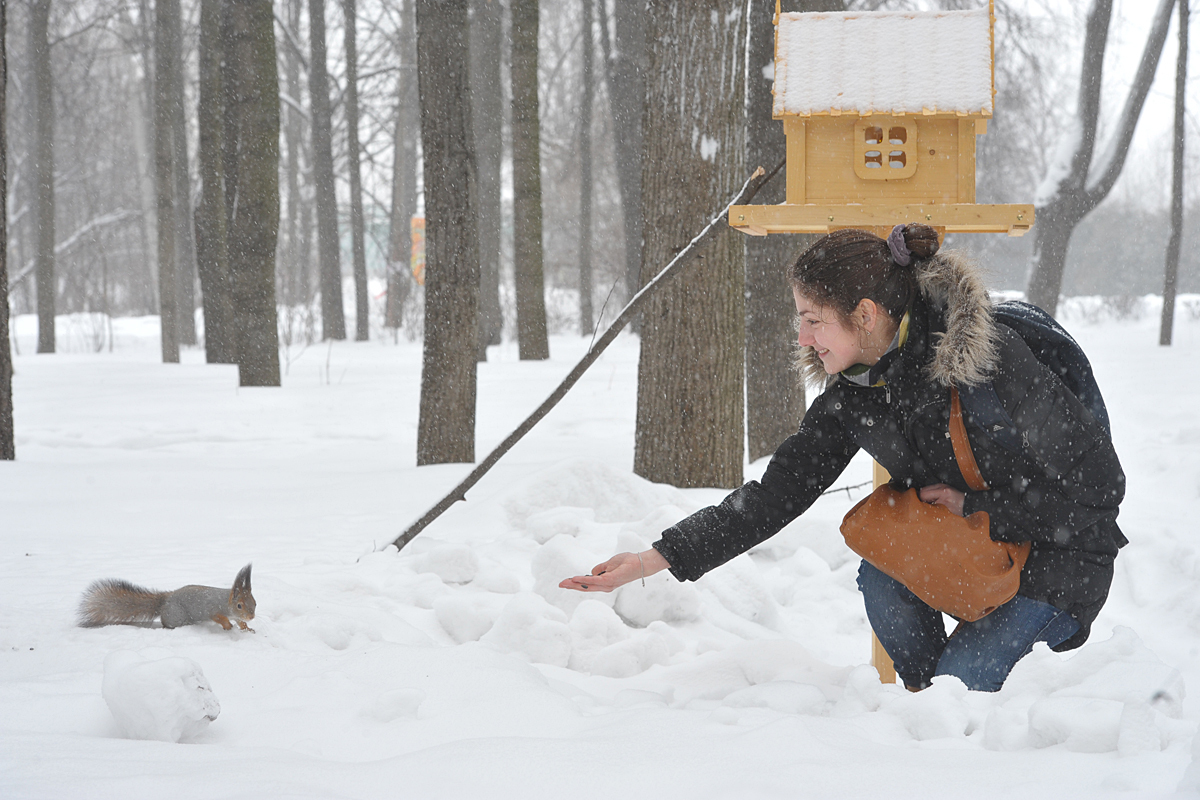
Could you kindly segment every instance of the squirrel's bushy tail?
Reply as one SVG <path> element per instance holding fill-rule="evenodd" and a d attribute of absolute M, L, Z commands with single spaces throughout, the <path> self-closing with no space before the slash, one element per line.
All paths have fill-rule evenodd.
<path fill-rule="evenodd" d="M 150 590 L 119 579 L 96 580 L 83 594 L 78 613 L 78 623 L 80 627 L 95 627 L 116 624 L 148 624 L 159 618 L 166 594 Z"/>

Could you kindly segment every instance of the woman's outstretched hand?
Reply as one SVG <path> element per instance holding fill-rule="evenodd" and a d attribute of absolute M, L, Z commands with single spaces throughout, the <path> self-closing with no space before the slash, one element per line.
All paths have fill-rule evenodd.
<path fill-rule="evenodd" d="M 935 484 L 922 488 L 919 492 L 919 497 L 923 502 L 942 506 L 959 516 L 963 516 L 964 494 L 945 484 Z"/>
<path fill-rule="evenodd" d="M 586 592 L 610 592 L 621 586 L 659 572 L 670 566 L 664 558 L 654 547 L 639 554 L 627 552 L 618 554 L 593 568 L 591 575 L 571 577 L 559 583 L 560 588 Z"/>

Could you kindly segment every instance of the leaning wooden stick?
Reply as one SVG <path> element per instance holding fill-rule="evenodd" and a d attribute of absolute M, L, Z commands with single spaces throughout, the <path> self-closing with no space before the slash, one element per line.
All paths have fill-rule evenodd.
<path fill-rule="evenodd" d="M 447 495 L 392 542 L 399 550 L 456 502 L 465 499 L 465 494 L 485 474 L 558 403 L 638 312 L 646 300 L 671 274 L 688 261 L 701 245 L 713 236 L 733 205 L 746 204 L 786 163 L 782 160 L 768 175 L 761 166 L 748 178 L 739 191 L 675 257 L 651 280 L 634 295 L 602 336 L 597 339 L 587 353 L 540 406 L 484 459 Z"/>

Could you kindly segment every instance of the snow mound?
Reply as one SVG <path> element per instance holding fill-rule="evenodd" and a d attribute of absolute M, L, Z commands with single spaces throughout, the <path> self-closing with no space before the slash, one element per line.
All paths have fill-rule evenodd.
<path fill-rule="evenodd" d="M 600 524 L 641 520 L 663 506 L 673 506 L 690 511 L 695 507 L 680 490 L 670 486 L 654 484 L 628 472 L 623 472 L 600 462 L 579 459 L 559 463 L 550 468 L 534 474 L 506 494 L 502 505 L 514 528 L 528 530 L 531 517 L 555 509 L 560 515 L 567 510 L 589 511 L 592 519 Z M 532 535 L 548 540 L 544 519 L 534 521 Z M 570 534 L 570 529 L 555 531 Z"/>
<path fill-rule="evenodd" d="M 961 680 L 952 676 L 941 676 L 934 678 L 931 686 L 919 693 L 911 693 L 892 686 L 896 691 L 882 700 L 881 709 L 883 713 L 895 716 L 914 740 L 920 741 L 968 736 L 973 731 L 972 716 L 967 700 L 968 690 Z"/>
<path fill-rule="evenodd" d="M 438 598 L 434 601 L 433 608 L 438 622 L 456 643 L 460 644 L 470 641 L 477 641 L 491 629 L 498 615 L 482 597 L 471 597 L 454 594 Z"/>
<path fill-rule="evenodd" d="M 777 629 L 780 623 L 778 607 L 761 572 L 746 555 L 729 561 L 722 570 L 715 570 L 703 576 L 696 584 L 710 594 L 722 608 L 743 620 L 756 623 L 772 629 Z"/>
<path fill-rule="evenodd" d="M 419 689 L 409 688 L 402 688 L 385 691 L 378 696 L 373 704 L 364 710 L 365 715 L 380 722 L 390 723 L 400 719 L 411 718 L 416 718 L 420 707 L 426 698 L 426 692 Z"/>
<path fill-rule="evenodd" d="M 572 634 L 573 647 L 568 666 L 571 669 L 582 672 L 590 672 L 596 655 L 613 645 L 626 641 L 630 638 L 630 631 L 609 605 L 602 601 L 608 596 L 585 596 L 575 609 L 571 617 L 569 626 Z"/>
<path fill-rule="evenodd" d="M 734 708 L 761 708 L 773 710 L 788 714 L 805 715 L 822 715 L 827 712 L 828 702 L 823 692 L 814 685 L 787 680 L 782 680 L 738 690 L 725 697 L 723 705 Z"/>
<path fill-rule="evenodd" d="M 636 631 L 626 640 L 607 646 L 595 654 L 591 661 L 590 673 L 613 678 L 628 678 L 646 671 L 653 666 L 668 663 L 671 657 L 684 649 L 683 640 L 671 627 L 662 622 L 653 622 L 644 630 Z"/>
<path fill-rule="evenodd" d="M 677 706 L 711 710 L 716 721 L 736 725 L 746 713 L 829 718 L 853 720 L 893 743 L 956 740 L 989 750 L 1012 752 L 1056 747 L 1080 753 L 1114 753 L 1125 758 L 1185 745 L 1194 733 L 1194 724 L 1182 719 L 1183 683 L 1178 671 L 1162 663 L 1128 628 L 1117 628 L 1109 640 L 1089 644 L 1074 654 L 1058 655 L 1042 644 L 1018 664 L 1000 693 L 971 692 L 956 676 L 938 676 L 927 690 L 914 694 L 895 684 L 882 684 L 874 667 L 835 668 L 810 655 L 798 644 L 784 639 L 747 641 L 667 667 L 657 675 L 675 688 Z M 632 646 L 633 638 L 609 645 L 591 660 L 594 673 L 601 653 Z M 589 618 L 600 618 L 598 612 L 589 608 Z"/>
<path fill-rule="evenodd" d="M 431 573 L 438 576 L 443 582 L 451 584 L 462 584 L 472 582 L 480 572 L 480 561 L 475 552 L 465 544 L 439 543 L 436 547 L 413 558 L 412 567 L 418 573 Z"/>
<path fill-rule="evenodd" d="M 672 623 L 688 622 L 699 619 L 701 614 L 701 601 L 697 590 L 690 584 L 677 582 L 667 571 L 646 578 L 644 587 L 638 582 L 625 585 L 616 591 L 615 611 L 625 620 L 638 627 L 645 627 L 656 621 Z"/>
<path fill-rule="evenodd" d="M 1145 646 L 1130 628 L 1117 627 L 1108 641 L 1091 643 L 1067 658 L 1038 643 L 1031 654 L 1017 664 L 1001 691 L 984 724 L 984 747 L 995 750 L 1012 750 L 1060 745 L 1075 752 L 1116 752 L 1124 756 L 1163 750 L 1190 727 L 1179 723 L 1186 689 L 1179 671 L 1165 664 Z"/>
<path fill-rule="evenodd" d="M 544 544 L 559 535 L 577 537 L 598 527 L 594 522 L 595 512 L 593 508 L 568 507 L 554 508 L 533 514 L 526 519 L 525 528 L 528 535 L 540 544 Z"/>
<path fill-rule="evenodd" d="M 550 540 L 537 551 L 530 563 L 530 568 L 534 581 L 533 590 L 548 602 L 568 615 L 572 614 L 581 603 L 590 598 L 594 598 L 607 605 L 613 605 L 614 594 L 586 594 L 576 591 L 559 588 L 559 583 L 567 576 L 592 574 L 593 567 L 607 559 L 611 554 L 604 549 L 611 546 L 611 537 L 606 537 L 598 546 L 592 547 L 568 535 L 560 534 Z"/>
<path fill-rule="evenodd" d="M 102 695 L 125 738 L 157 740 L 175 743 L 199 736 L 220 713 L 220 705 L 199 665 L 190 659 L 176 656 L 160 657 L 160 652 L 145 651 L 141 654 L 126 649 L 109 654 L 105 659 Z"/>
<path fill-rule="evenodd" d="M 500 651 L 522 655 L 530 662 L 566 667 L 569 661 L 572 645 L 572 638 L 566 615 L 559 609 L 551 605 L 538 595 L 528 592 L 523 592 L 514 596 L 504 607 L 491 629 L 479 641 Z"/>

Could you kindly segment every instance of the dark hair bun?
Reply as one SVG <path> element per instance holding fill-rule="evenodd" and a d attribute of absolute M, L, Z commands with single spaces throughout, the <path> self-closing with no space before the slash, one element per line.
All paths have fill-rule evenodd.
<path fill-rule="evenodd" d="M 905 244 L 914 257 L 921 259 L 929 258 L 938 252 L 940 245 L 938 234 L 934 228 L 922 224 L 913 223 L 905 225 L 904 238 Z"/>

